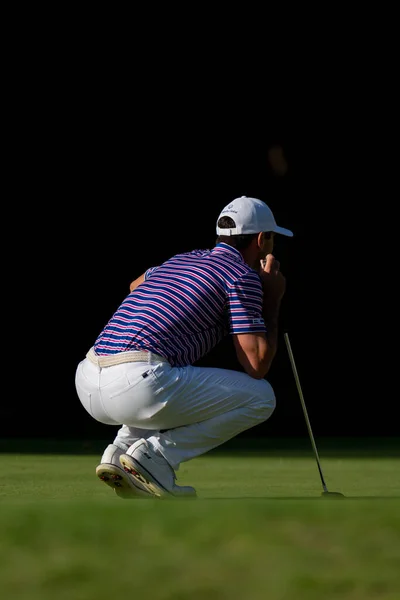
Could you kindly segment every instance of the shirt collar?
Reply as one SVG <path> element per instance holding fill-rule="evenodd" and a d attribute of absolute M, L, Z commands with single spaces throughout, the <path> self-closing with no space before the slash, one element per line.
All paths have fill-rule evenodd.
<path fill-rule="evenodd" d="M 235 248 L 223 242 L 219 242 L 214 248 L 214 250 L 219 251 L 217 252 L 221 251 L 229 253 L 233 259 L 237 262 L 239 262 L 245 264 L 245 262 L 241 253 Z"/>

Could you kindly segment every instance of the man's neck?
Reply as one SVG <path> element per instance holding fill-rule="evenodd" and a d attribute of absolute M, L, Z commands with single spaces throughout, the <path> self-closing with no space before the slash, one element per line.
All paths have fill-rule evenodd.
<path fill-rule="evenodd" d="M 254 252 L 253 252 L 247 248 L 239 252 L 242 254 L 243 259 L 248 266 L 257 271 L 259 270 L 259 264 L 256 257 L 254 257 Z"/>

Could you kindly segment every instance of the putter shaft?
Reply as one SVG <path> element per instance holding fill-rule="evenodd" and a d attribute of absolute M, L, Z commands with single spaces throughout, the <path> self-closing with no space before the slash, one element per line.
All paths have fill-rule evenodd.
<path fill-rule="evenodd" d="M 305 419 L 317 464 L 323 488 L 324 492 L 328 492 L 328 490 L 324 478 L 316 445 L 311 427 L 310 421 L 308 415 L 307 409 L 305 403 L 301 386 L 293 354 L 290 343 L 289 337 L 287 332 L 285 332 L 284 337 L 287 348 L 292 369 L 295 380 L 301 403 Z"/>

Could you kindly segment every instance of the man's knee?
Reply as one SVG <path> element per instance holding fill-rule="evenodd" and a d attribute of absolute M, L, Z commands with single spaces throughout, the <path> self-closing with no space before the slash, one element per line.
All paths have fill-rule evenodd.
<path fill-rule="evenodd" d="M 260 387 L 260 391 L 258 397 L 258 408 L 261 420 L 267 420 L 271 416 L 275 409 L 276 405 L 276 399 L 274 391 L 270 383 L 266 380 L 262 380 Z"/>

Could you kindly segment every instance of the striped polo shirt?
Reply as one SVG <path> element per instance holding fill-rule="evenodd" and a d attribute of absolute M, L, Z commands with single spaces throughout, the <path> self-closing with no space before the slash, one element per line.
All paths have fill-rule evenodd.
<path fill-rule="evenodd" d="M 160 265 L 146 270 L 144 282 L 126 297 L 95 341 L 94 348 L 97 354 L 105 355 L 134 350 L 145 350 L 153 352 L 166 358 L 172 366 L 183 366 L 192 364 L 204 356 L 227 334 L 265 332 L 266 328 L 262 313 L 263 292 L 260 278 L 257 272 L 247 265 L 239 251 L 222 242 L 210 250 L 197 250 L 176 255 Z"/>

